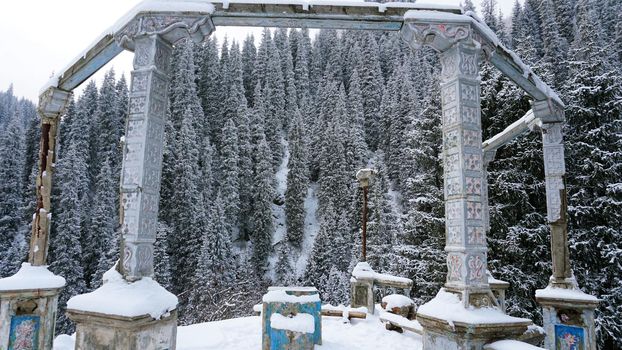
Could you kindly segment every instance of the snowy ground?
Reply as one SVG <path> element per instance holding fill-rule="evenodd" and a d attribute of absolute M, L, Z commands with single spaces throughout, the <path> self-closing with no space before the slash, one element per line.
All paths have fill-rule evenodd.
<path fill-rule="evenodd" d="M 420 350 L 422 346 L 421 339 L 418 335 L 408 332 L 401 334 L 391 331 L 387 331 L 377 317 L 368 315 L 368 320 L 354 320 L 349 324 L 343 324 L 340 317 L 322 317 L 322 332 L 323 344 L 315 348 L 319 350 L 358 350 L 399 349 Z M 246 350 L 261 349 L 261 318 L 255 316 L 187 326 L 178 328 L 177 350 Z M 73 342 L 71 337 L 61 336 L 55 340 L 54 350 L 73 350 Z"/>

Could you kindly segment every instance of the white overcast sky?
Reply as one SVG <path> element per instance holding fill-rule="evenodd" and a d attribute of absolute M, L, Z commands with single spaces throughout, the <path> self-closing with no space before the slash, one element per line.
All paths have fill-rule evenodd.
<path fill-rule="evenodd" d="M 0 91 L 5 91 L 12 82 L 15 94 L 36 101 L 40 89 L 49 79 L 52 74 L 66 66 L 71 60 L 90 45 L 97 36 L 113 24 L 120 17 L 141 0 L 0 0 Z M 240 41 L 251 31 L 258 37 L 262 29 L 257 28 L 218 27 L 214 34 L 221 40 L 225 35 Z M 103 72 L 114 66 L 117 74 L 126 73 L 131 69 L 131 53 L 124 52 L 93 77 L 99 81 Z M 510 14 L 514 0 L 498 0 L 501 9 L 506 16 Z M 419 0 L 423 3 L 459 4 L 462 0 Z"/>

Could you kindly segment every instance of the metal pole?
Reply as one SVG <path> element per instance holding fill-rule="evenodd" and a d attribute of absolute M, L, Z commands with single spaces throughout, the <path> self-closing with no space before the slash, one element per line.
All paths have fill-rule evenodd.
<path fill-rule="evenodd" d="M 364 187 L 363 188 L 363 207 L 362 228 L 362 261 L 365 262 L 366 260 L 366 244 L 367 214 L 367 205 L 368 187 L 366 186 Z"/>

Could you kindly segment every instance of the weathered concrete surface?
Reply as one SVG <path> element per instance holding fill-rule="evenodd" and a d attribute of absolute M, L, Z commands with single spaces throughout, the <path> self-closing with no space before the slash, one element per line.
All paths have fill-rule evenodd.
<path fill-rule="evenodd" d="M 373 294 L 374 279 L 351 278 L 350 292 L 351 300 L 351 304 L 352 308 L 365 307 L 367 308 L 368 312 L 373 314 L 375 310 L 374 293 Z"/>
<path fill-rule="evenodd" d="M 67 314 L 76 324 L 76 350 L 174 350 L 176 346 L 177 318 L 177 310 L 173 311 L 169 316 L 156 320 L 149 316 L 129 318 L 125 317 L 68 310 Z"/>
<path fill-rule="evenodd" d="M 584 336 L 576 339 L 577 349 L 593 350 L 597 350 L 594 317 L 594 312 L 600 302 L 592 300 L 574 300 L 562 299 L 542 298 L 538 297 L 537 300 L 542 307 L 543 313 L 543 326 L 546 332 L 545 343 L 545 348 L 550 350 L 557 349 L 561 349 L 558 344 L 564 338 L 565 332 L 569 331 L 574 333 L 577 332 Z M 584 347 L 579 347 L 580 343 Z"/>
<path fill-rule="evenodd" d="M 12 321 L 16 322 L 19 317 L 32 317 L 33 325 L 38 322 L 38 328 L 34 328 L 32 333 L 27 334 L 23 330 L 20 337 L 31 339 L 35 339 L 35 343 L 38 349 L 45 350 L 51 350 L 54 337 L 55 325 L 58 300 L 58 296 L 62 288 L 58 289 L 32 290 L 8 291 L 0 292 L 0 349 L 9 349 L 9 343 L 12 327 L 14 332 L 18 332 L 17 328 L 12 326 Z M 26 327 L 27 332 L 31 330 L 31 327 Z"/>

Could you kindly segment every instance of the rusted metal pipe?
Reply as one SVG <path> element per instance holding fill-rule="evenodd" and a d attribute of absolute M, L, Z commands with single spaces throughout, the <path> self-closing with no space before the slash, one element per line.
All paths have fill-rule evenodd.
<path fill-rule="evenodd" d="M 363 187 L 363 202 L 362 225 L 362 261 L 365 262 L 366 260 L 366 249 L 367 241 L 366 243 L 367 237 L 366 231 L 367 229 L 367 215 L 368 211 L 367 204 L 368 191 L 368 187 L 366 186 L 367 187 Z"/>

